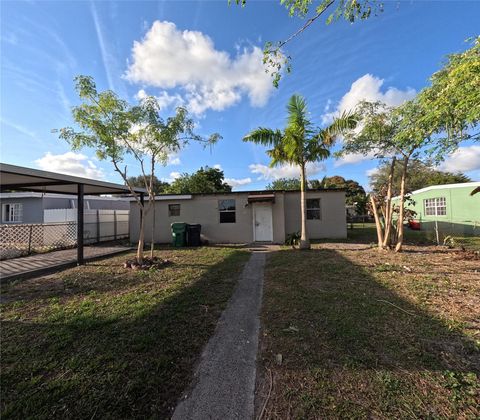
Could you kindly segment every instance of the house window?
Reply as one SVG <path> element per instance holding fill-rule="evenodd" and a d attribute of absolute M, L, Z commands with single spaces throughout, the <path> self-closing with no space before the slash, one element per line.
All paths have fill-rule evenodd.
<path fill-rule="evenodd" d="M 219 200 L 218 205 L 219 205 L 220 223 L 235 223 L 236 221 L 236 209 L 235 200 L 233 199 L 229 199 L 225 200 Z"/>
<path fill-rule="evenodd" d="M 306 200 L 307 208 L 307 219 L 310 220 L 320 220 L 321 218 L 320 203 L 320 199 L 308 199 Z"/>
<path fill-rule="evenodd" d="M 22 222 L 23 218 L 23 204 L 17 203 L 14 203 L 10 204 L 5 204 L 3 205 L 2 218 L 4 223 L 18 223 Z"/>
<path fill-rule="evenodd" d="M 180 204 L 170 204 L 168 205 L 169 217 L 181 216 L 180 215 Z"/>
<path fill-rule="evenodd" d="M 424 199 L 424 207 L 425 215 L 430 216 L 444 216 L 447 214 L 446 211 L 446 198 L 444 197 L 440 197 L 436 198 Z"/>

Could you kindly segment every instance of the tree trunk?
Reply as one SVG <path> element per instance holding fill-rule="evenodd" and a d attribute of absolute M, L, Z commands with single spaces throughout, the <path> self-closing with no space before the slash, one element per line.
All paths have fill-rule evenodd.
<path fill-rule="evenodd" d="M 383 239 L 383 248 L 387 247 L 390 248 L 391 244 L 391 238 L 392 216 L 392 210 L 393 212 L 391 200 L 392 196 L 392 188 L 394 171 L 395 167 L 396 159 L 397 158 L 393 157 L 390 169 L 388 180 L 387 189 L 387 193 L 385 207 L 385 233 Z"/>
<path fill-rule="evenodd" d="M 376 228 L 377 233 L 378 245 L 379 250 L 383 250 L 383 244 L 384 240 L 382 227 L 380 221 L 379 215 L 378 214 L 377 205 L 373 196 L 373 195 L 370 194 L 370 200 L 374 217 Z"/>
<path fill-rule="evenodd" d="M 306 212 L 307 214 L 306 207 L 306 170 L 305 165 L 306 164 L 302 163 L 301 168 L 301 236 L 299 245 L 299 249 L 310 249 L 310 242 L 308 236 L 306 222 Z"/>
<path fill-rule="evenodd" d="M 139 238 L 137 250 L 137 261 L 140 265 L 141 264 L 143 263 L 143 259 L 144 237 L 144 227 L 145 221 L 144 206 L 140 206 L 140 225 Z"/>
<path fill-rule="evenodd" d="M 151 237 L 151 242 L 150 257 L 153 261 L 154 253 L 155 235 L 155 202 L 153 202 L 152 222 Z"/>
<path fill-rule="evenodd" d="M 395 252 L 399 252 L 402 250 L 404 227 L 403 221 L 404 217 L 404 210 L 405 188 L 407 175 L 408 163 L 409 158 L 405 157 L 403 162 L 401 182 L 400 193 L 400 201 L 399 214 L 397 222 L 397 242 L 395 248 Z"/>

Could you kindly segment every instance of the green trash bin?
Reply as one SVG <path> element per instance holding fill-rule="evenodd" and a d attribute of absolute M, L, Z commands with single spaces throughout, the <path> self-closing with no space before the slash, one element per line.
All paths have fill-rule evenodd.
<path fill-rule="evenodd" d="M 182 247 L 186 246 L 186 237 L 187 225 L 186 223 L 182 223 L 176 222 L 178 223 L 172 223 L 171 225 L 172 239 L 172 245 L 175 247 Z"/>

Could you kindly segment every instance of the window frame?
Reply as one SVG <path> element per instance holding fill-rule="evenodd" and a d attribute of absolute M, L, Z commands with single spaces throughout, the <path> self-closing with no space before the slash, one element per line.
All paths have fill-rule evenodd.
<path fill-rule="evenodd" d="M 171 217 L 179 217 L 181 214 L 181 204 L 179 203 L 172 203 L 168 204 L 168 216 Z M 172 214 L 172 211 L 171 206 L 178 206 L 178 214 Z"/>
<path fill-rule="evenodd" d="M 321 203 L 321 198 L 307 198 L 306 201 L 306 218 L 307 220 L 320 221 L 322 220 Z M 312 207 L 314 206 L 309 207 L 309 201 L 310 203 L 313 201 L 318 201 L 318 207 Z M 318 212 L 318 217 L 309 217 L 309 212 Z"/>
<path fill-rule="evenodd" d="M 222 200 L 218 200 L 219 222 L 219 223 L 224 224 L 236 223 L 236 200 L 234 199 L 224 199 Z M 226 214 L 227 213 L 233 213 L 233 221 L 222 221 L 222 214 Z M 225 201 L 229 201 L 233 202 L 233 209 L 229 208 L 222 208 L 224 207 L 228 207 L 230 206 L 225 206 L 220 203 L 225 202 Z"/>
<path fill-rule="evenodd" d="M 2 223 L 23 223 L 23 203 L 2 203 Z M 8 211 L 6 210 L 8 205 Z"/>
<path fill-rule="evenodd" d="M 423 199 L 423 208 L 425 216 L 447 216 L 447 206 L 446 197 L 437 197 L 427 198 Z"/>

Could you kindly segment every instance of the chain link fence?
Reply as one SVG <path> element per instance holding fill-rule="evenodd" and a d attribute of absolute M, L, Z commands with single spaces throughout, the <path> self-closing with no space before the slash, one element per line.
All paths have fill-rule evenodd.
<path fill-rule="evenodd" d="M 480 250 L 480 220 L 473 220 L 454 219 L 447 221 L 438 220 L 428 221 L 419 221 L 421 232 L 425 234 L 426 239 L 438 245 L 445 245 L 454 248 L 458 248 L 458 247 L 467 249 Z"/>
<path fill-rule="evenodd" d="M 33 252 L 46 252 L 52 250 L 72 247 L 76 245 L 76 232 L 77 230 L 75 221 L 66 223 L 36 224 L 4 224 L 0 225 L 0 259 L 8 259 L 31 254 Z"/>
<path fill-rule="evenodd" d="M 0 224 L 0 260 L 8 259 L 31 254 L 75 247 L 77 243 L 77 221 L 63 221 L 38 224 Z M 89 244 L 129 238 L 129 210 L 93 210 L 84 212 L 84 243 Z"/>

